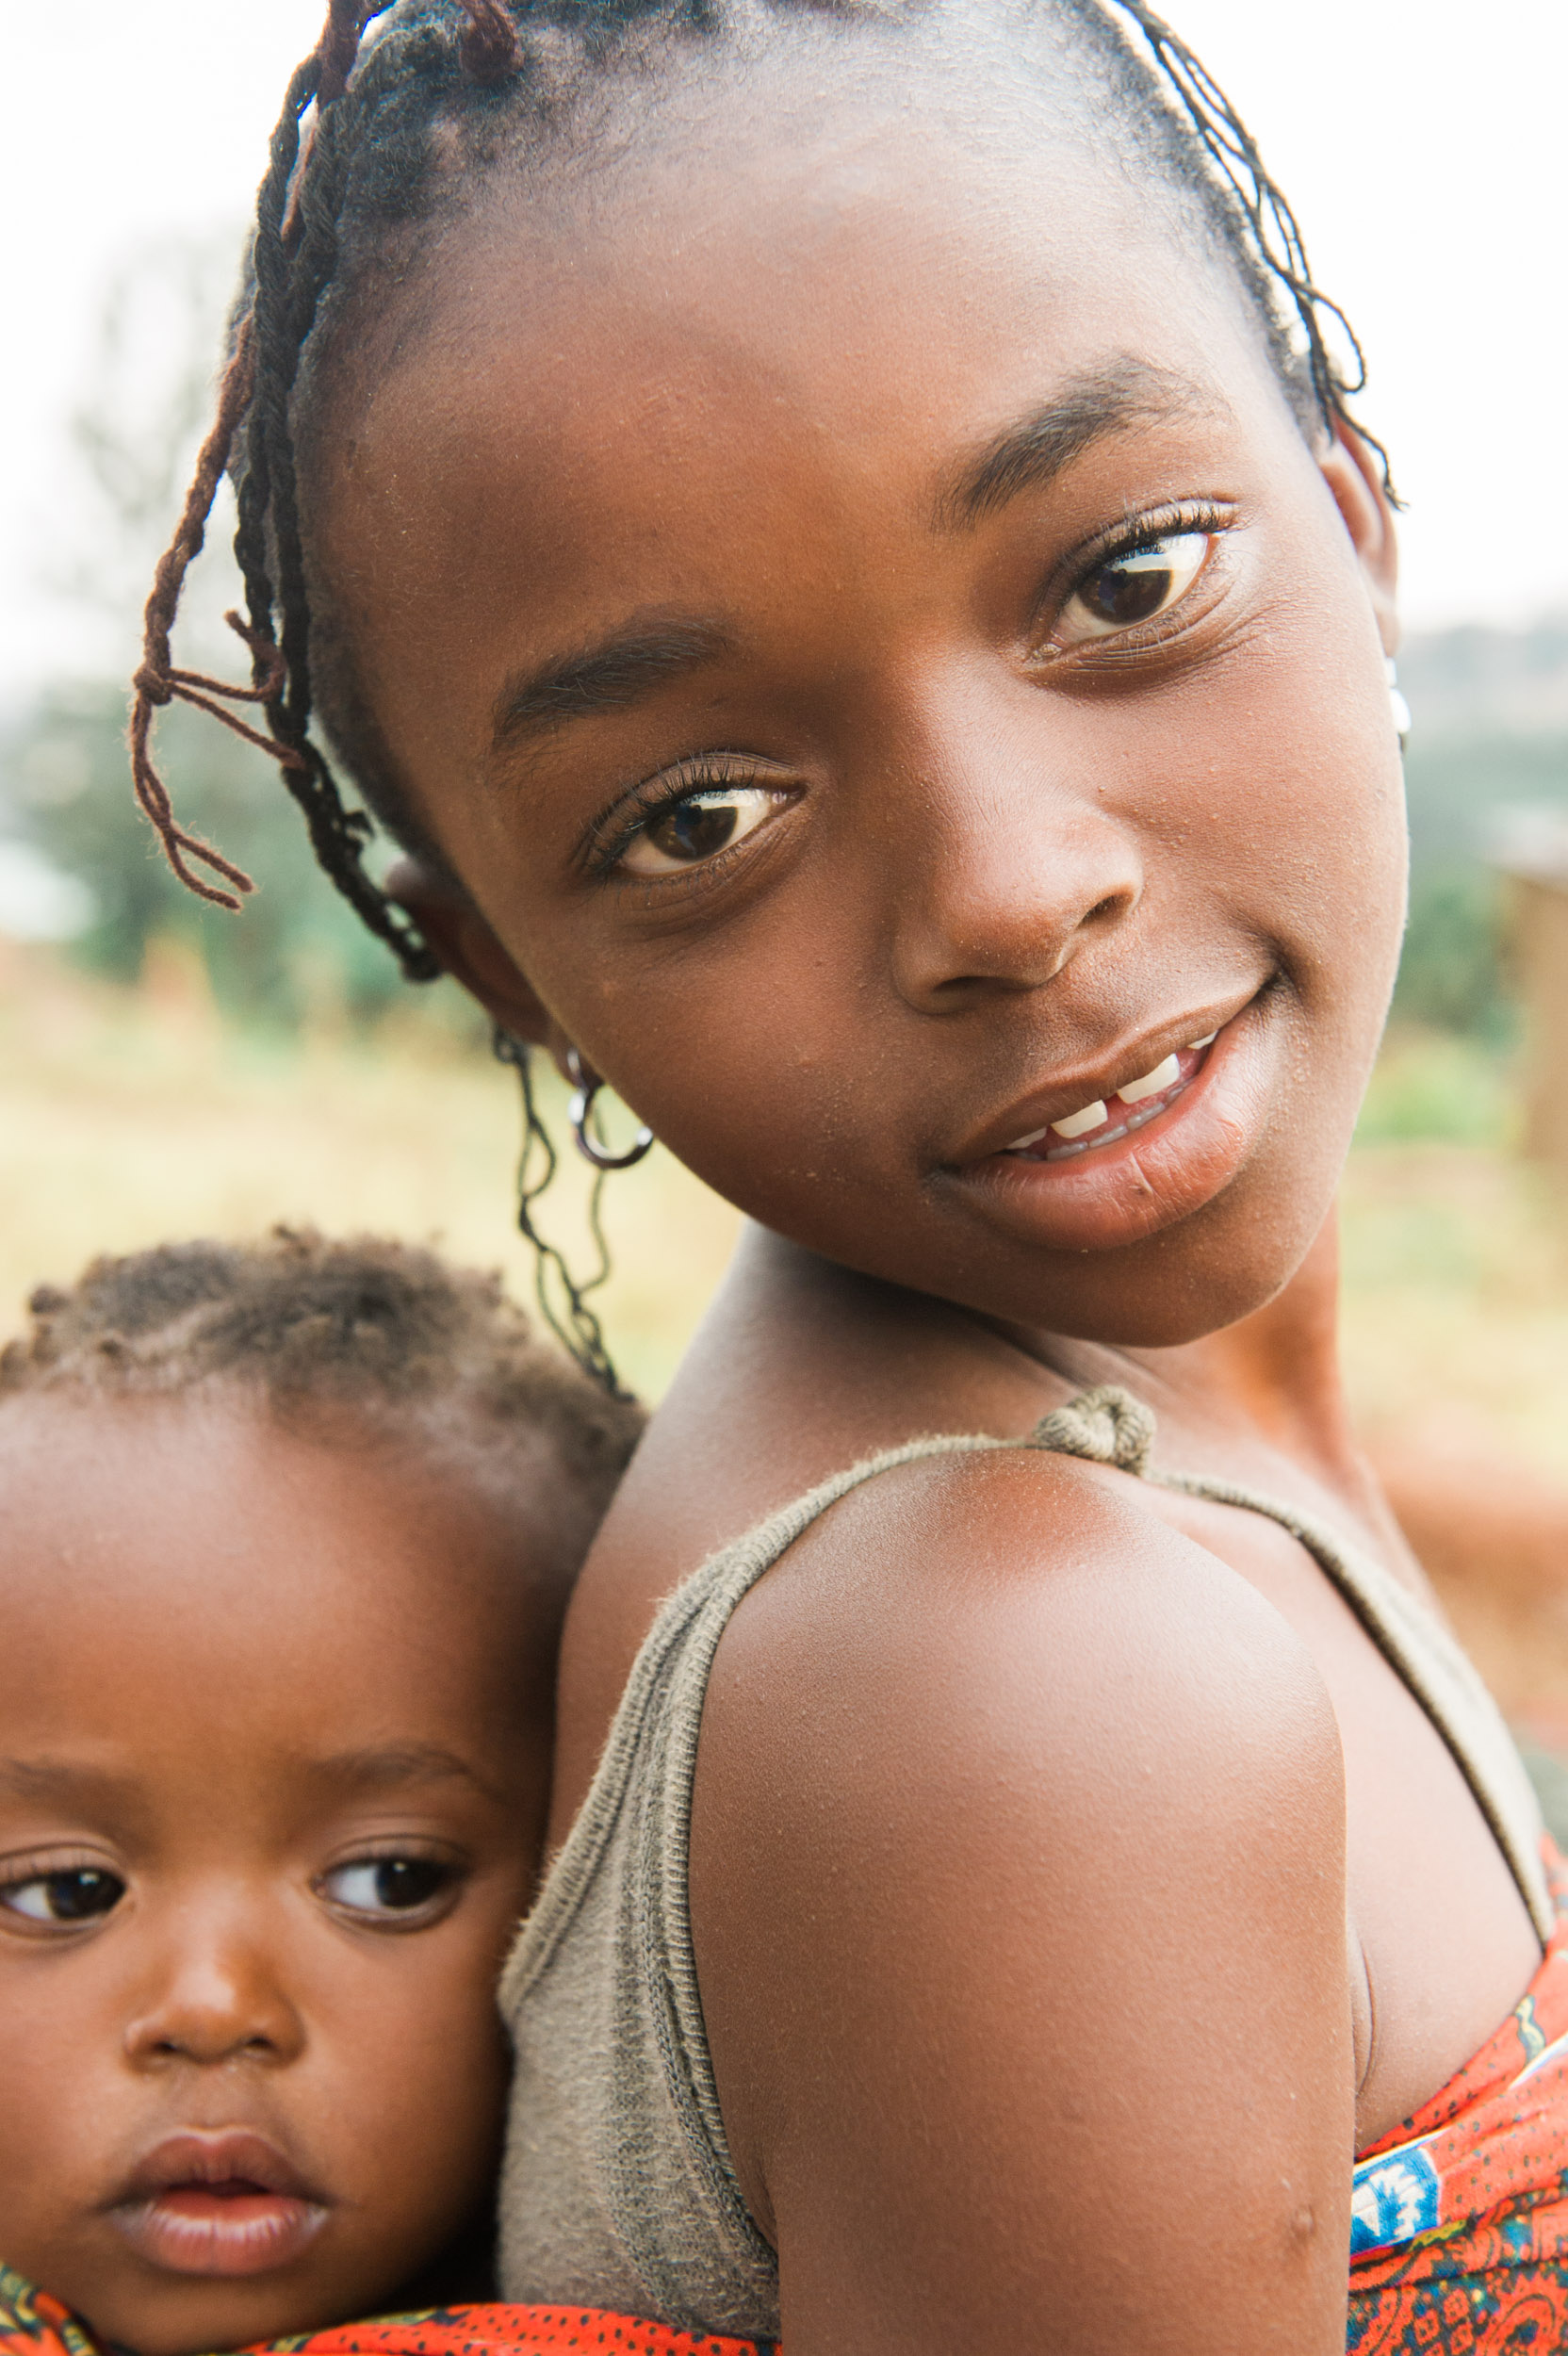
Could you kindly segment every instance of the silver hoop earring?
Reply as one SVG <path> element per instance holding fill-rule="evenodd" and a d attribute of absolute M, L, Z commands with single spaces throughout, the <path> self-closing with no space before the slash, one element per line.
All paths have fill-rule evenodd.
<path fill-rule="evenodd" d="M 1412 717 L 1408 701 L 1398 687 L 1396 661 L 1388 656 L 1385 660 L 1385 670 L 1392 715 L 1401 749 L 1405 746 L 1412 728 Z"/>
<path fill-rule="evenodd" d="M 655 1141 L 653 1131 L 644 1124 L 629 1149 L 619 1155 L 610 1153 L 594 1136 L 589 1126 L 595 1099 L 603 1082 L 587 1079 L 578 1049 L 573 1046 L 566 1051 L 566 1069 L 574 1088 L 567 1113 L 579 1153 L 598 1171 L 612 1171 L 631 1168 L 644 1158 Z"/>

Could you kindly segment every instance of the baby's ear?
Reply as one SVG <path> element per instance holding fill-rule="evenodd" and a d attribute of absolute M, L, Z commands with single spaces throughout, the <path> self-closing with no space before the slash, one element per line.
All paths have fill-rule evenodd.
<path fill-rule="evenodd" d="M 443 969 L 474 997 L 483 1009 L 515 1039 L 532 1044 L 555 1046 L 557 1028 L 511 957 L 479 911 L 459 891 L 406 856 L 396 862 L 385 879 L 384 891 L 414 918 Z"/>
<path fill-rule="evenodd" d="M 1387 486 L 1381 453 L 1343 420 L 1338 420 L 1332 441 L 1318 461 L 1356 551 L 1386 655 L 1397 652 L 1400 632 L 1397 610 L 1397 536 L 1394 505 Z"/>

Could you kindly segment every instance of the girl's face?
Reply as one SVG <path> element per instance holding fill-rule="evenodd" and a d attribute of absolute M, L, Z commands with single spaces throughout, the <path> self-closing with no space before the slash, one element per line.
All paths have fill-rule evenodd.
<path fill-rule="evenodd" d="M 899 61 L 841 35 L 833 51 L 704 70 L 580 181 L 492 191 L 434 258 L 416 334 L 404 317 L 335 404 L 315 519 L 316 561 L 351 631 L 355 675 L 403 785 L 478 909 L 430 908 L 449 959 L 512 1027 L 579 1047 L 684 1163 L 759 1220 L 844 1264 L 1007 1317 L 1112 1341 L 1173 1343 L 1247 1314 L 1288 1278 L 1326 1213 L 1392 987 L 1402 915 L 1403 806 L 1379 630 L 1393 575 L 1386 507 L 1356 451 L 1308 449 L 1240 296 L 1171 198 L 1101 162 L 1013 68 Z"/>

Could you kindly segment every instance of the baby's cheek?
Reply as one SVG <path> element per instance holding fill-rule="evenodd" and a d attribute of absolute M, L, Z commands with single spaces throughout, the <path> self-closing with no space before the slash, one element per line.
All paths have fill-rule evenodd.
<path fill-rule="evenodd" d="M 109 2156 L 130 2125 L 113 2070 L 105 2066 L 105 2030 L 90 2005 L 70 2002 L 69 1972 L 57 1973 L 57 1986 L 47 1993 L 6 1985 L 19 1976 L 0 1968 L 0 2257 L 16 2271 L 70 2302 L 83 2267 L 78 2247 L 85 2218 L 101 2200 L 113 2167 Z"/>
<path fill-rule="evenodd" d="M 511 2057 L 494 1997 L 503 1939 L 488 1924 L 483 1933 L 431 1955 L 428 1968 L 402 1971 L 343 2021 L 330 2066 L 318 2081 L 318 2126 L 332 2147 L 329 2164 L 343 2188 L 344 2262 L 356 2289 L 344 2312 L 362 2310 L 384 2299 L 431 2263 L 494 2197 Z"/>

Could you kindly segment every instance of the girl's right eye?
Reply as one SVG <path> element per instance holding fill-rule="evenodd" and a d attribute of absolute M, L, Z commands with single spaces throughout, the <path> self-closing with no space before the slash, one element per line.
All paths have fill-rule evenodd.
<path fill-rule="evenodd" d="M 101 1867 L 75 1867 L 15 1881 L 0 1889 L 0 1908 L 40 1928 L 68 1930 L 103 1918 L 112 1912 L 125 1893 L 126 1884 L 118 1874 Z"/>
<path fill-rule="evenodd" d="M 689 793 L 666 802 L 643 820 L 617 861 L 624 872 L 645 877 L 662 876 L 694 867 L 740 843 L 764 824 L 787 798 L 777 790 L 757 785 L 714 785 Z"/>

